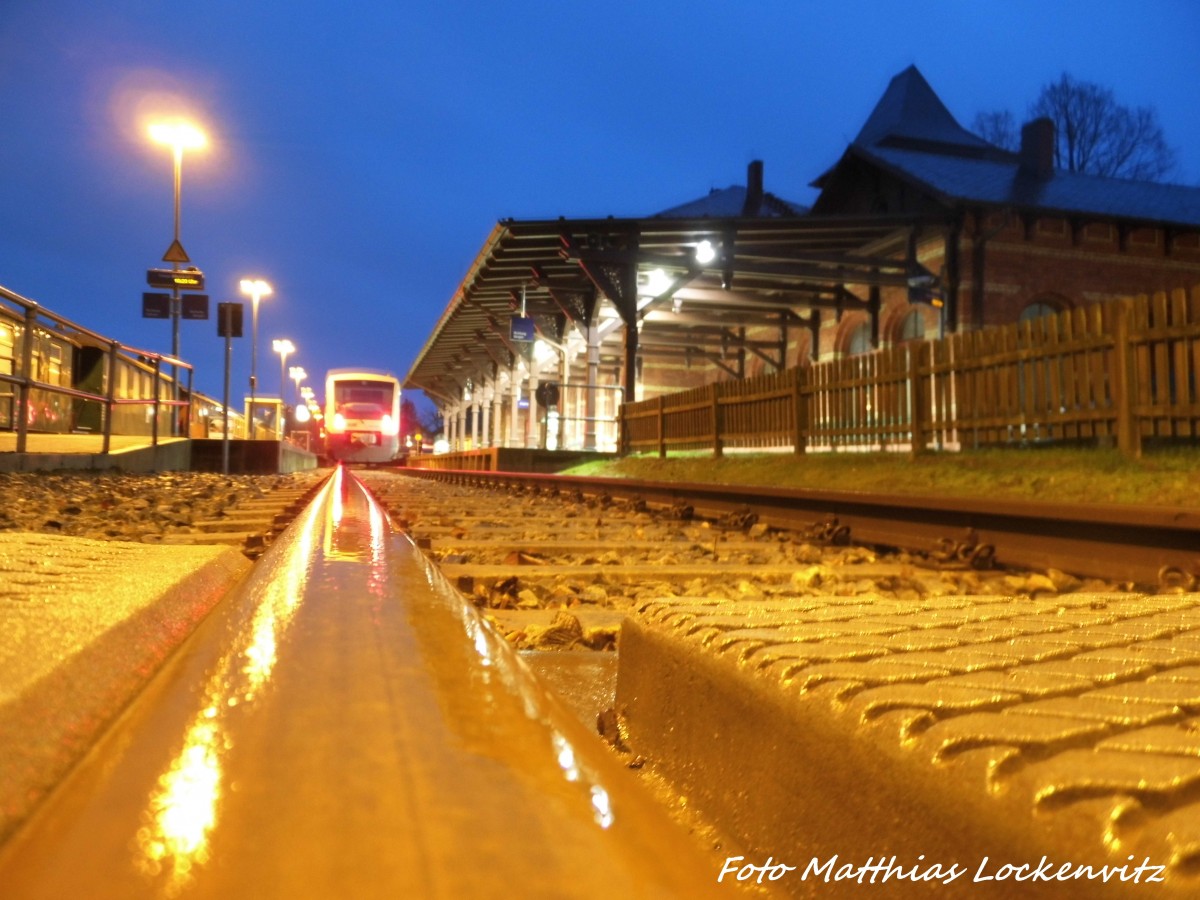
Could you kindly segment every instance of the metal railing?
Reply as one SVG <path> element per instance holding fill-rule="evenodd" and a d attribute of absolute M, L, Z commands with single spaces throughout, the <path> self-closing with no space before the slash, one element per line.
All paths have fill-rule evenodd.
<path fill-rule="evenodd" d="M 102 454 L 110 452 L 116 410 L 122 407 L 142 405 L 152 407 L 150 435 L 152 445 L 158 445 L 160 420 L 163 410 L 172 411 L 173 430 L 186 435 L 185 423 L 190 421 L 193 366 L 171 356 L 125 346 L 46 309 L 36 302 L 0 286 L 0 325 L 6 318 L 12 330 L 14 350 L 20 349 L 18 355 L 8 358 L 10 372 L 0 371 L 0 388 L 9 387 L 7 394 L 10 427 L 16 432 L 16 453 L 26 452 L 31 420 L 31 405 L 37 394 L 48 395 L 101 404 L 103 411 Z M 74 363 L 67 369 L 72 375 L 72 384 L 58 384 L 34 377 L 35 345 L 40 338 L 72 348 L 91 347 L 103 352 L 103 393 L 81 389 L 75 376 Z M 118 396 L 121 366 L 133 372 L 151 375 L 152 397 Z M 187 372 L 184 399 L 174 399 L 176 380 L 163 372 L 164 366 Z"/>

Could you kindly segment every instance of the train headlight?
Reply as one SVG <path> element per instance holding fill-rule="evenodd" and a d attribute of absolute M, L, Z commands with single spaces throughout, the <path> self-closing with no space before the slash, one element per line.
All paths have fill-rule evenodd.
<path fill-rule="evenodd" d="M 381 430 L 384 435 L 397 435 L 399 430 L 398 422 L 394 421 L 390 415 L 386 414 L 381 418 Z"/>
<path fill-rule="evenodd" d="M 345 431 L 346 427 L 346 420 L 342 413 L 335 413 L 332 420 L 329 424 L 329 431 L 332 433 L 341 433 Z"/>

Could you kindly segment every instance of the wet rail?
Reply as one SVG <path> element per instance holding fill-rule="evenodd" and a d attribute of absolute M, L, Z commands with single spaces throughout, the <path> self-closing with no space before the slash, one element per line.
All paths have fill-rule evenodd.
<path fill-rule="evenodd" d="M 0 854 L 0 880 L 5 898 L 66 897 L 527 897 L 705 896 L 717 889 L 710 864 L 601 744 L 537 682 L 516 654 L 440 576 L 353 476 L 340 470 L 260 559 L 249 579 L 214 611 L 112 729 Z"/>
<path fill-rule="evenodd" d="M 413 475 L 456 483 L 629 500 L 664 509 L 675 509 L 719 519 L 733 515 L 818 538 L 834 535 L 859 543 L 930 552 L 950 550 L 965 558 L 975 555 L 1002 566 L 1043 570 L 1051 567 L 1076 575 L 1146 586 L 1195 588 L 1200 581 L 1200 509 L 1053 503 L 996 499 L 963 499 L 908 495 L 876 495 L 847 491 L 817 491 L 527 474 L 411 470 Z"/>

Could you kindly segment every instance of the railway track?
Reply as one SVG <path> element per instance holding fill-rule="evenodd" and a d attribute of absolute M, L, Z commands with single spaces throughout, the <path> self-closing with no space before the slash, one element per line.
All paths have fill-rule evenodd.
<path fill-rule="evenodd" d="M 462 473 L 420 479 L 362 473 L 397 522 L 539 673 L 676 809 L 686 808 L 748 849 L 745 862 L 824 863 L 895 853 L 895 860 L 960 860 L 983 880 L 967 886 L 971 896 L 1013 897 L 1014 886 L 985 869 L 1002 855 L 1009 878 L 1049 860 L 1074 872 L 1074 884 L 1022 884 L 1023 896 L 1133 896 L 1152 871 L 1182 896 L 1191 896 L 1200 852 L 1200 765 L 1194 752 L 1200 664 L 1200 595 L 1193 594 L 1195 525 L 1189 514 L 1136 511 L 1120 520 L 1061 511 L 1050 526 L 1030 524 L 1045 507 L 918 503 L 914 521 L 869 498 L 768 492 L 762 503 L 737 489 Z M 795 878 L 785 889 L 804 897 L 814 886 Z M 1119 886 L 1096 884 L 1092 872 L 1106 872 Z M 862 881 L 833 894 L 857 897 Z M 1052 563 L 1044 568 L 1018 568 L 1016 562 Z M 924 895 L 905 886 L 895 896 Z"/>
<path fill-rule="evenodd" d="M 499 897 L 718 896 L 707 862 L 611 756 L 532 678 L 513 653 L 391 525 L 383 511 L 352 476 L 339 469 L 242 582 L 210 615 L 22 830 L 0 850 L 0 880 L 5 898 L 89 898 Z"/>
<path fill-rule="evenodd" d="M 508 477 L 451 476 L 426 482 L 368 471 L 358 474 L 457 588 L 485 611 L 519 650 L 613 649 L 620 620 L 646 598 L 666 596 L 715 597 L 726 600 L 801 594 L 871 595 L 905 599 L 954 593 L 1007 594 L 1113 588 L 1112 583 L 1081 579 L 1052 568 L 1050 574 L 981 569 L 979 546 L 955 547 L 934 554 L 884 553 L 851 541 L 853 531 L 824 523 L 795 531 L 778 529 L 771 520 L 759 519 L 743 494 L 719 507 L 699 504 L 681 491 L 665 490 L 649 502 L 638 488 L 623 497 L 609 482 L 571 482 L 560 488 L 551 480 Z"/>
<path fill-rule="evenodd" d="M 736 489 L 689 495 L 680 489 L 559 479 L 454 475 L 435 480 L 371 470 L 336 473 L 310 503 L 280 495 L 259 522 L 303 506 L 241 587 L 204 625 L 18 841 L 0 853 L 0 879 L 19 896 L 227 895 L 252 883 L 259 897 L 347 889 L 359 896 L 499 894 L 530 888 L 547 896 L 608 896 L 620 882 L 635 895 L 653 879 L 728 892 L 730 866 L 790 866 L 778 888 L 792 896 L 861 896 L 875 881 L 830 885 L 831 873 L 891 854 L 905 871 L 929 866 L 983 873 L 985 880 L 944 896 L 1013 897 L 1016 866 L 1036 867 L 1039 855 L 1071 866 L 1127 866 L 1108 885 L 1085 873 L 1069 884 L 1016 885 L 1028 896 L 1141 896 L 1131 871 L 1167 875 L 1166 896 L 1194 896 L 1200 851 L 1200 719 L 1200 596 L 1188 593 L 1189 562 L 1171 557 L 1181 574 L 1156 594 L 1133 589 L 1139 578 L 1100 579 L 1070 568 L 1010 568 L 1015 555 L 991 528 L 956 537 L 932 533 L 898 551 L 838 505 L 832 513 L 773 497 L 757 509 Z M 624 781 L 630 771 L 709 845 L 706 855 L 662 832 L 653 807 Z M 926 887 L 900 874 L 888 895 L 927 896 Z M 630 831 L 610 836 L 612 810 Z M 597 757 L 586 732 L 611 745 Z"/>
<path fill-rule="evenodd" d="M 901 495 L 883 496 L 844 491 L 811 491 L 559 476 L 413 470 L 413 474 L 450 483 L 589 498 L 604 504 L 621 499 L 641 506 L 724 521 L 753 522 L 824 541 L 834 538 L 868 545 L 901 548 L 935 558 L 949 554 L 980 564 L 1045 571 L 1052 568 L 1075 575 L 1136 586 L 1193 589 L 1200 578 L 1200 509 L 1060 504 L 991 499 L 959 499 Z"/>

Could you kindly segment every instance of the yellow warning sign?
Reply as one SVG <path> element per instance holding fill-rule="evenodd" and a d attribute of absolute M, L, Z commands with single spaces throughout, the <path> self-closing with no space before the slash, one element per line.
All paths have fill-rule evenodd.
<path fill-rule="evenodd" d="M 191 261 L 181 244 L 178 240 L 174 240 L 162 258 L 164 262 L 181 263 L 186 263 Z"/>

